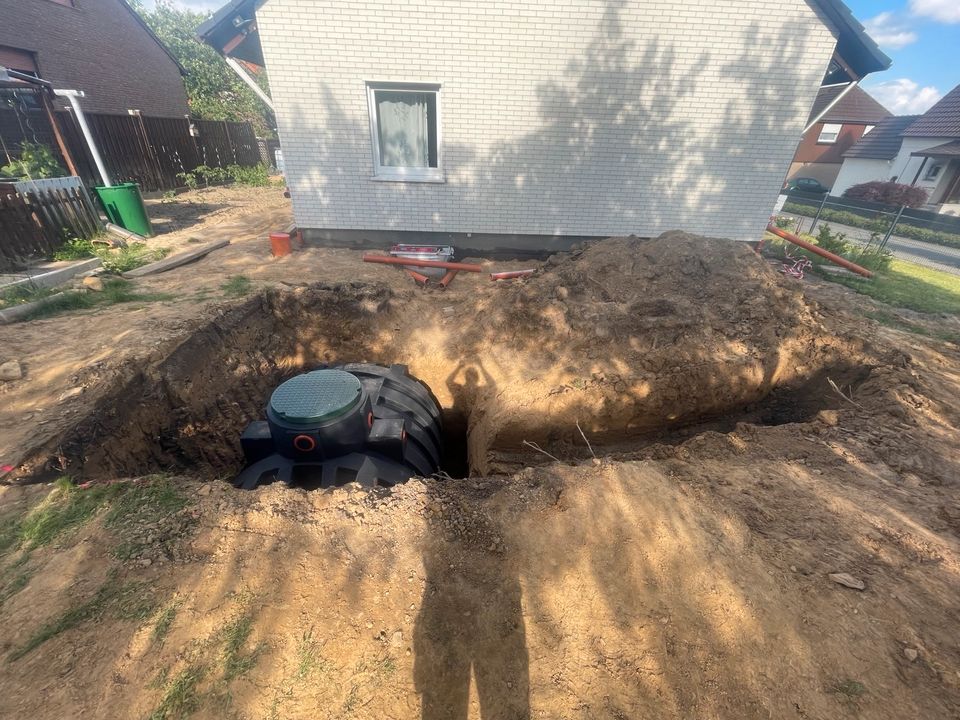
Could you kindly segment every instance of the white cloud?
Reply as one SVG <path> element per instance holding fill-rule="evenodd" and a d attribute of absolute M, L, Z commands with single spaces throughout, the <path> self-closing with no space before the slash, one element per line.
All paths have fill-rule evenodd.
<path fill-rule="evenodd" d="M 913 43 L 918 39 L 917 34 L 911 30 L 890 11 L 879 14 L 863 23 L 868 33 L 881 47 L 896 50 Z"/>
<path fill-rule="evenodd" d="M 927 17 L 943 23 L 960 23 L 960 2 L 957 0 L 910 0 L 910 9 L 915 15 Z"/>
<path fill-rule="evenodd" d="M 907 78 L 902 78 L 877 84 L 865 89 L 883 105 L 892 112 L 899 115 L 923 113 L 938 101 L 942 96 L 936 87 L 930 86 L 922 87 L 917 83 Z"/>

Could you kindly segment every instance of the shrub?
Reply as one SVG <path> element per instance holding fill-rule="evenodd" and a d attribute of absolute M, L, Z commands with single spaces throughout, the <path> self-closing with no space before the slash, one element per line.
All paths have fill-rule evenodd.
<path fill-rule="evenodd" d="M 926 190 L 908 185 L 887 181 L 873 181 L 849 187 L 843 194 L 844 198 L 854 199 L 891 205 L 918 208 L 924 205 L 928 199 Z"/>
<path fill-rule="evenodd" d="M 0 167 L 0 174 L 15 177 L 25 177 L 33 179 L 66 176 L 67 172 L 61 167 L 52 150 L 46 145 L 35 143 L 23 142 L 19 159 L 13 161 L 7 165 Z"/>
<path fill-rule="evenodd" d="M 795 220 L 792 218 L 785 216 L 781 216 L 779 215 L 774 217 L 774 223 L 777 228 L 787 230 L 792 230 L 794 226 Z"/>
<path fill-rule="evenodd" d="M 105 249 L 97 249 L 96 254 L 102 259 L 102 266 L 106 272 L 113 274 L 121 274 L 153 262 L 163 259 L 169 252 L 169 248 L 150 248 L 144 243 L 134 242 L 125 247 L 115 250 Z"/>
<path fill-rule="evenodd" d="M 837 255 L 844 255 L 848 253 L 852 250 L 852 246 L 845 241 L 846 235 L 842 233 L 834 233 L 828 224 L 821 224 L 816 237 L 816 244 L 823 249 Z"/>
<path fill-rule="evenodd" d="M 225 168 L 200 165 L 190 172 L 178 173 L 177 177 L 190 189 L 196 189 L 202 181 L 205 186 L 224 184 L 231 181 L 247 186 L 261 187 L 270 185 L 269 172 L 267 166 L 260 164 L 250 167 L 241 166 L 233 164 Z"/>
<path fill-rule="evenodd" d="M 228 166 L 227 171 L 234 181 L 241 185 L 258 187 L 267 186 L 270 184 L 268 168 L 262 164 L 251 167 L 244 167 L 237 165 L 232 165 Z"/>

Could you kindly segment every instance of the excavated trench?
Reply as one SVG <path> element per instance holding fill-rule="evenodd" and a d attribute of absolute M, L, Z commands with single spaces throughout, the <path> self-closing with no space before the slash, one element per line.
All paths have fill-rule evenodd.
<path fill-rule="evenodd" d="M 462 321 L 444 324 L 439 313 L 414 317 L 384 286 L 347 285 L 265 292 L 199 326 L 161 359 L 146 366 L 128 366 L 126 374 L 71 431 L 38 449 L 31 468 L 36 479 L 64 472 L 83 480 L 136 476 L 169 471 L 230 478 L 244 466 L 239 437 L 248 422 L 261 418 L 270 392 L 285 379 L 322 365 L 361 361 L 383 364 L 403 363 L 436 393 L 444 413 L 445 452 L 441 469 L 452 478 L 509 471 L 548 460 L 524 443 L 531 442 L 565 461 L 589 456 L 577 425 L 587 434 L 597 455 L 636 449 L 653 442 L 674 443 L 706 430 L 729 431 L 742 421 L 762 425 L 807 422 L 844 401 L 829 388 L 828 377 L 842 387 L 854 388 L 869 375 L 869 367 L 850 361 L 849 348 L 819 346 L 796 361 L 783 348 L 797 339 L 777 338 L 776 352 L 747 353 L 735 363 L 728 357 L 690 359 L 671 350 L 678 362 L 651 369 L 638 360 L 633 376 L 622 358 L 598 360 L 575 348 L 567 353 L 528 337 L 492 332 L 503 320 L 480 312 L 461 314 Z M 429 353 L 417 327 L 442 328 L 441 346 Z"/>

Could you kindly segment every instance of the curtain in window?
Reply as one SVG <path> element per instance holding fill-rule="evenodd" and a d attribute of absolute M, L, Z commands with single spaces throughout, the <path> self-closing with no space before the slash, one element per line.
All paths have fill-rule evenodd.
<path fill-rule="evenodd" d="M 428 109 L 429 93 L 378 91 L 376 95 L 379 122 L 381 165 L 389 167 L 429 167 L 429 132 Z"/>

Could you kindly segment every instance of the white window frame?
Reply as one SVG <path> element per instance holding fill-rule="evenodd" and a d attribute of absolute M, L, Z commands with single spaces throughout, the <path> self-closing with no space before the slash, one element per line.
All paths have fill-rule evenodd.
<path fill-rule="evenodd" d="M 940 162 L 936 162 L 927 169 L 923 179 L 926 181 L 934 181 L 938 179 L 943 171 L 944 163 Z"/>
<path fill-rule="evenodd" d="M 445 183 L 445 176 L 443 170 L 441 90 L 441 84 L 436 82 L 366 81 L 373 164 L 374 175 L 371 179 L 375 181 Z M 435 93 L 437 168 L 383 166 L 379 163 L 381 156 L 377 118 L 376 95 L 377 90 L 416 92 L 430 92 Z"/>
<path fill-rule="evenodd" d="M 863 135 L 865 135 L 869 133 L 874 129 L 875 129 L 876 125 L 868 125 L 870 124 L 866 125 L 862 134 Z"/>
<path fill-rule="evenodd" d="M 835 123 L 824 123 L 817 141 L 818 144 L 835 144 L 837 141 L 842 131 L 843 125 Z M 832 139 L 825 139 L 825 136 L 832 136 Z M 836 128 L 836 130 L 830 130 L 830 128 Z"/>

